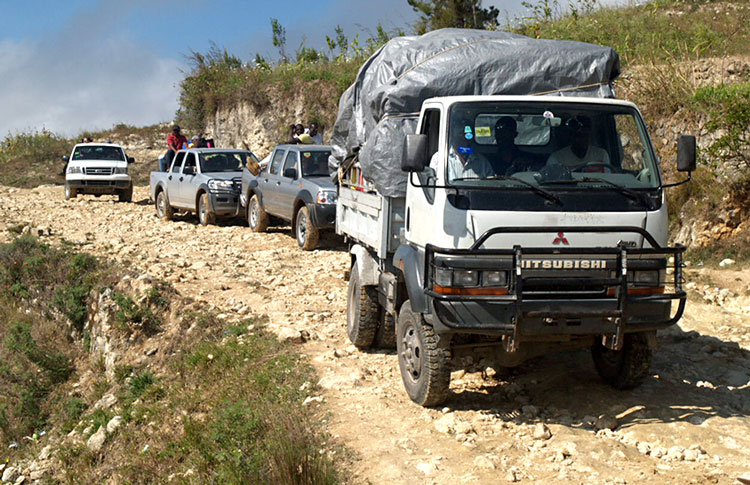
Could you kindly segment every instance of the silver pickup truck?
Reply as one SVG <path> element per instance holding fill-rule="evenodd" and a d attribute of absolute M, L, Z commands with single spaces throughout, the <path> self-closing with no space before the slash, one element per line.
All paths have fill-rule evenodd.
<path fill-rule="evenodd" d="M 239 196 L 240 192 L 242 171 L 249 159 L 257 163 L 257 159 L 250 151 L 230 149 L 202 148 L 181 150 L 175 155 L 171 165 L 166 172 L 155 171 L 150 174 L 150 195 L 155 204 L 157 216 L 164 220 L 171 220 L 175 211 L 185 211 L 197 213 L 201 225 L 213 224 L 217 217 L 236 217 L 240 212 Z"/>

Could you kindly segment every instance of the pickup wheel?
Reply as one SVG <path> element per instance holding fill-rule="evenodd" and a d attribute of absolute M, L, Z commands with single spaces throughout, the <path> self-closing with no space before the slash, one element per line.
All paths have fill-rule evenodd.
<path fill-rule="evenodd" d="M 443 403 L 449 395 L 451 353 L 448 348 L 440 348 L 439 339 L 432 326 L 426 323 L 421 315 L 412 311 L 410 301 L 406 300 L 399 313 L 396 331 L 398 360 L 403 382 L 408 395 L 412 401 L 423 406 L 434 406 Z"/>
<path fill-rule="evenodd" d="M 132 202 L 133 188 L 131 185 L 129 188 L 123 190 L 118 193 L 118 201 L 121 202 Z"/>
<path fill-rule="evenodd" d="M 347 297 L 347 333 L 350 340 L 353 344 L 359 348 L 368 348 L 373 344 L 379 321 L 379 307 L 376 287 L 370 286 L 361 286 L 359 283 L 357 262 L 355 262 L 351 270 L 351 275 L 349 281 Z"/>
<path fill-rule="evenodd" d="M 319 240 L 319 229 L 313 225 L 312 221 L 309 214 L 309 209 L 303 205 L 298 210 L 295 220 L 295 235 L 300 248 L 307 251 L 313 250 L 317 247 Z"/>
<path fill-rule="evenodd" d="M 77 190 L 73 188 L 72 188 L 66 183 L 64 188 L 64 192 L 65 200 L 69 200 L 77 197 Z"/>
<path fill-rule="evenodd" d="M 260 204 L 259 198 L 256 193 L 251 199 L 248 207 L 247 214 L 248 224 L 252 231 L 257 233 L 266 231 L 269 224 L 269 216 Z"/>
<path fill-rule="evenodd" d="M 623 348 L 618 352 L 604 347 L 599 340 L 592 348 L 592 356 L 597 371 L 603 380 L 609 385 L 617 389 L 631 389 L 639 385 L 642 380 L 648 373 L 651 361 L 652 353 L 645 336 L 641 333 L 624 334 Z"/>
<path fill-rule="evenodd" d="M 215 223 L 215 214 L 210 212 L 210 207 L 208 199 L 208 194 L 204 192 L 201 195 L 198 201 L 198 205 L 197 210 L 200 224 L 204 226 L 211 225 Z"/>
<path fill-rule="evenodd" d="M 156 196 L 155 205 L 156 213 L 158 218 L 165 221 L 169 221 L 173 219 L 174 211 L 168 200 L 166 193 L 161 189 Z"/>
<path fill-rule="evenodd" d="M 374 345 L 379 348 L 388 349 L 396 349 L 395 319 L 393 315 L 381 308 L 381 317 L 376 332 Z"/>

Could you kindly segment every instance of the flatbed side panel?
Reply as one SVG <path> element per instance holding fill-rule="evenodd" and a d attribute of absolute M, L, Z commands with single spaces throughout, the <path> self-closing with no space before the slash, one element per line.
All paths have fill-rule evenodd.
<path fill-rule="evenodd" d="M 336 230 L 337 234 L 346 236 L 377 251 L 381 245 L 380 218 L 382 210 L 382 198 L 376 194 L 355 191 L 342 187 L 339 192 L 336 220 Z"/>

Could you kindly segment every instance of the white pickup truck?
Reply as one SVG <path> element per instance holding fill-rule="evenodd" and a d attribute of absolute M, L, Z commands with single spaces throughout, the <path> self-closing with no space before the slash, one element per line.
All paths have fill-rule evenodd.
<path fill-rule="evenodd" d="M 98 196 L 102 194 L 117 194 L 120 202 L 128 202 L 132 201 L 133 187 L 132 179 L 128 173 L 128 165 L 134 162 L 133 158 L 127 156 L 124 150 L 120 145 L 107 143 L 84 143 L 75 145 L 70 156 L 61 157 L 67 164 L 65 176 L 65 200 L 74 198 L 79 194 L 93 194 Z"/>

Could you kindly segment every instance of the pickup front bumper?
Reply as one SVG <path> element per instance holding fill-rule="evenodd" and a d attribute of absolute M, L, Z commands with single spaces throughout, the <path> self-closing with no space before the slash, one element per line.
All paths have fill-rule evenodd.
<path fill-rule="evenodd" d="M 128 189 L 132 187 L 132 180 L 126 175 L 122 178 L 108 178 L 104 179 L 100 178 L 72 179 L 66 179 L 66 183 L 70 188 L 74 189 L 80 193 L 93 194 L 115 194 L 120 191 Z"/>
<path fill-rule="evenodd" d="M 308 204 L 307 206 L 310 212 L 310 216 L 313 226 L 322 229 L 329 229 L 335 227 L 336 213 L 336 204 Z"/>
<path fill-rule="evenodd" d="M 598 228 L 596 232 L 639 232 L 651 245 L 653 249 L 638 249 L 621 246 L 613 248 L 545 248 L 479 249 L 489 235 L 516 230 L 496 228 L 483 235 L 470 249 L 445 249 L 428 245 L 425 250 L 424 291 L 428 298 L 431 313 L 428 317 L 438 333 L 468 333 L 503 336 L 508 350 L 514 350 L 522 340 L 565 338 L 571 336 L 599 335 L 610 338 L 608 346 L 619 348 L 624 333 L 653 330 L 668 327 L 680 319 L 685 308 L 686 294 L 682 288 L 684 246 L 660 248 L 655 240 L 641 228 Z M 436 281 L 437 271 L 490 272 L 507 275 L 504 283 L 489 287 L 478 285 L 473 288 L 445 288 Z M 639 271 L 659 275 L 658 280 L 645 285 L 633 280 Z M 556 229 L 565 232 L 590 232 L 592 228 L 567 227 Z M 521 232 L 549 232 L 549 229 L 525 229 Z M 672 301 L 677 303 L 676 311 L 672 314 Z"/>
<path fill-rule="evenodd" d="M 210 210 L 216 215 L 222 217 L 235 217 L 240 215 L 240 204 L 239 199 L 240 193 L 237 191 L 208 191 L 209 197 Z"/>

